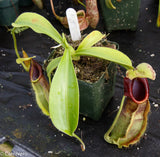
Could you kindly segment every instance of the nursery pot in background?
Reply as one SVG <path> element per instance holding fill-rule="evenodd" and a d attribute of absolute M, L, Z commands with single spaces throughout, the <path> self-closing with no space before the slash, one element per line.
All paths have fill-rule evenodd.
<path fill-rule="evenodd" d="M 111 0 L 113 4 L 116 8 L 117 9 L 111 9 L 106 6 L 105 1 L 106 0 L 100 0 L 100 4 L 102 11 L 104 19 L 105 25 L 107 31 L 110 32 L 113 30 L 136 30 L 137 26 L 138 16 L 139 18 L 140 2 L 142 1 L 138 0 L 130 0 L 132 1 L 124 0 L 119 1 L 117 0 Z"/>
<path fill-rule="evenodd" d="M 0 26 L 6 26 L 4 25 L 10 26 L 13 21 L 15 20 L 19 13 L 18 0 L 0 0 Z"/>
<path fill-rule="evenodd" d="M 19 0 L 19 5 L 20 7 L 24 7 L 29 6 L 33 4 L 32 1 L 33 0 Z"/>

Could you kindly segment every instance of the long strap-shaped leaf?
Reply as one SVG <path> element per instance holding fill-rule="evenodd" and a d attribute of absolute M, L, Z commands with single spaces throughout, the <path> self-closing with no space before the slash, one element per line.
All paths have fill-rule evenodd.
<path fill-rule="evenodd" d="M 46 70 L 48 78 L 49 78 L 49 82 L 51 83 L 51 73 L 54 72 L 52 71 L 56 69 L 62 57 L 58 57 L 56 58 L 52 60 L 51 59 L 51 63 L 50 61 L 49 63 Z"/>
<path fill-rule="evenodd" d="M 12 23 L 12 26 L 16 28 L 23 27 L 28 27 L 34 30 L 35 32 L 45 34 L 47 35 L 56 41 L 64 46 L 62 37 L 61 36 L 58 32 L 52 25 L 49 21 L 42 16 L 36 13 L 24 12 L 26 13 L 23 13 L 18 17 L 14 23 Z"/>
<path fill-rule="evenodd" d="M 83 55 L 87 56 L 91 56 L 100 58 L 108 60 L 119 64 L 127 69 L 133 69 L 131 60 L 130 60 L 128 56 L 118 50 L 112 49 L 113 48 L 101 47 L 91 47 L 89 48 L 81 49 L 76 51 L 75 55 L 77 56 L 81 56 Z"/>
<path fill-rule="evenodd" d="M 77 80 L 72 61 L 69 49 L 66 49 L 60 62 L 58 66 L 55 74 L 52 81 L 50 90 L 49 101 L 49 107 L 50 117 L 52 121 L 52 122 L 57 129 L 67 134 L 67 135 L 76 137 L 80 142 L 84 145 L 80 138 L 75 135 L 74 133 L 77 127 L 79 118 L 79 91 L 78 84 Z"/>
<path fill-rule="evenodd" d="M 93 31 L 85 37 L 81 43 L 80 44 L 77 50 L 78 50 L 91 47 L 98 42 L 103 38 L 106 36 L 100 32 L 96 30 L 94 31 Z"/>

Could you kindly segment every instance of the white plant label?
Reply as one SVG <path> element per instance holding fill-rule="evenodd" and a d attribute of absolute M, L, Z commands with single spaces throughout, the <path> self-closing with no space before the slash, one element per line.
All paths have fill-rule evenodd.
<path fill-rule="evenodd" d="M 66 11 L 67 21 L 68 19 L 69 30 L 71 35 L 72 41 L 76 41 L 81 39 L 81 35 L 79 25 L 76 11 L 72 8 L 68 8 Z"/>

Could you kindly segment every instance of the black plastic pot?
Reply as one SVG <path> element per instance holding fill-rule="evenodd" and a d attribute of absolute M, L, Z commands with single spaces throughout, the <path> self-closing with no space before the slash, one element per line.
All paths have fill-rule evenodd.
<path fill-rule="evenodd" d="M 32 1 L 33 0 L 19 0 L 19 6 L 22 7 L 29 6 L 33 4 Z"/>
<path fill-rule="evenodd" d="M 123 0 L 119 2 L 116 0 L 111 0 L 113 4 L 116 8 L 117 9 L 110 9 L 106 6 L 105 1 L 106 0 L 100 0 L 100 3 L 103 14 L 104 19 L 106 28 L 107 31 L 110 32 L 113 30 L 134 30 L 132 31 L 136 30 L 137 26 L 138 17 L 139 17 L 140 4 L 140 0 L 129 1 L 127 0 Z"/>
<path fill-rule="evenodd" d="M 6 26 L 4 25 L 10 26 L 13 21 L 15 20 L 18 15 L 19 11 L 18 2 L 18 0 L 1 0 L 0 3 L 0 26 Z"/>
<path fill-rule="evenodd" d="M 104 110 L 113 96 L 114 95 L 114 91 L 116 78 L 116 64 L 114 63 L 110 63 L 108 67 L 107 66 L 109 78 L 107 81 L 104 73 L 99 80 L 97 82 L 93 83 L 88 83 L 84 81 L 80 80 L 78 80 L 80 93 L 80 113 L 94 120 L 99 120 Z"/>

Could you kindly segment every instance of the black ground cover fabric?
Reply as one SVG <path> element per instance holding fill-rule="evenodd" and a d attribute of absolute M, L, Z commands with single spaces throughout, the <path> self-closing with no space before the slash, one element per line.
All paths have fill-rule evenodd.
<path fill-rule="evenodd" d="M 29 74 L 23 70 L 21 66 L 16 64 L 16 56 L 14 51 L 12 37 L 5 27 L 0 27 L 0 137 L 7 136 L 30 148 L 42 156 L 45 157 L 57 156 L 62 157 L 70 156 L 72 157 L 76 156 L 81 157 L 115 157 L 160 157 L 160 83 L 159 79 L 160 75 L 160 30 L 156 26 L 156 22 L 158 6 L 158 0 L 142 0 L 141 3 L 140 15 L 138 23 L 138 27 L 135 32 L 129 31 L 118 31 L 112 32 L 108 38 L 110 40 L 118 42 L 120 46 L 120 50 L 129 56 L 132 59 L 134 67 L 135 66 L 142 62 L 146 62 L 152 65 L 156 71 L 157 77 L 155 81 L 149 81 L 150 89 L 150 95 L 151 111 L 149 116 L 148 127 L 144 136 L 139 143 L 127 149 L 118 149 L 117 146 L 106 143 L 103 138 L 104 134 L 110 126 L 117 112 L 117 108 L 120 104 L 123 93 L 123 80 L 120 73 L 117 74 L 116 90 L 113 98 L 104 112 L 102 118 L 96 122 L 88 118 L 83 122 L 83 116 L 80 116 L 79 124 L 76 133 L 83 138 L 86 145 L 86 151 L 82 152 L 78 141 L 65 135 L 58 131 L 52 124 L 49 118 L 43 115 L 36 104 L 29 80 Z M 50 47 L 56 44 L 51 39 L 43 35 L 37 34 L 31 30 L 27 30 L 17 35 L 17 39 L 19 51 L 23 48 L 30 56 L 37 55 L 36 60 L 43 65 L 43 62 L 51 51 Z M 22 8 L 22 11 L 34 11 L 46 16 L 61 33 L 63 27 L 51 16 L 48 17 L 45 10 L 41 11 L 34 6 L 27 8 Z M 102 16 L 97 29 L 104 32 L 105 30 Z M 89 32 L 93 29 L 88 29 L 84 32 Z M 121 68 L 122 74 L 125 71 Z M 67 29 L 63 30 L 68 33 Z"/>

